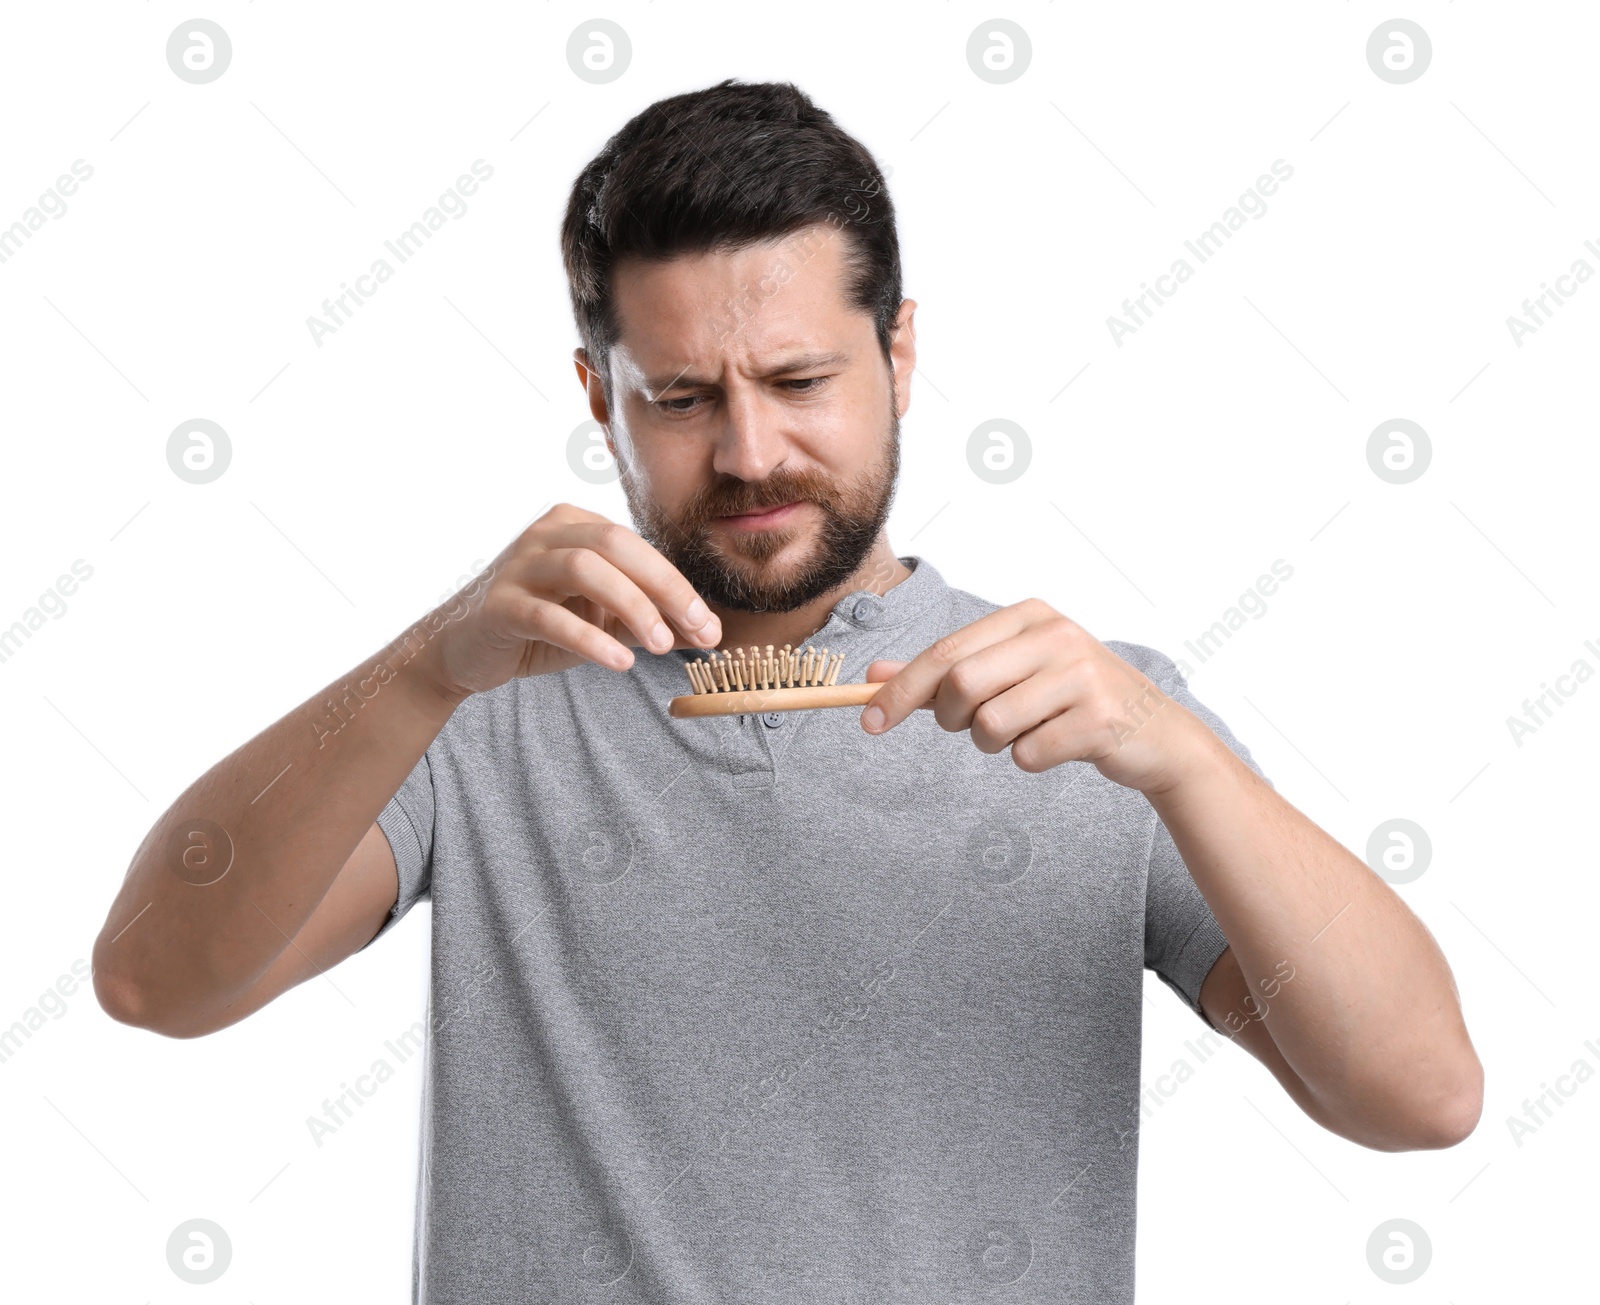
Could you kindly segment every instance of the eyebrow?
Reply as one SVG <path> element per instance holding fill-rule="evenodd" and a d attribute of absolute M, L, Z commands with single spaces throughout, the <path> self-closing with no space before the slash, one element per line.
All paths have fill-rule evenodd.
<path fill-rule="evenodd" d="M 757 379 L 766 380 L 792 372 L 814 369 L 820 367 L 844 365 L 849 359 L 849 354 L 839 351 L 823 351 L 791 355 L 769 370 L 758 375 Z M 645 377 L 644 385 L 649 396 L 653 399 L 670 389 L 681 388 L 713 388 L 716 384 L 715 380 L 689 375 L 686 368 L 671 377 Z"/>

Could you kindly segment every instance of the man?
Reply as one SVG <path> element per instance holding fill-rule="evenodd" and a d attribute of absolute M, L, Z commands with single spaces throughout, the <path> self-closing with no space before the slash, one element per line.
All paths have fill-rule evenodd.
<path fill-rule="evenodd" d="M 1385 1151 L 1455 1145 L 1477 1122 L 1482 1081 L 1448 968 L 1429 934 L 1379 877 L 1276 794 L 1226 725 L 1196 700 L 1170 658 L 1134 643 L 1103 643 L 1041 599 L 1002 607 L 948 585 L 926 558 L 895 555 L 885 533 L 915 361 L 914 301 L 902 298 L 893 211 L 871 156 L 793 86 L 728 83 L 654 104 L 615 135 L 574 184 L 561 238 L 581 338 L 575 369 L 619 466 L 636 532 L 564 503 L 543 514 L 456 599 L 202 777 L 146 838 L 95 948 L 96 992 L 115 1017 L 178 1037 L 214 1031 L 383 935 L 422 897 L 432 897 L 433 959 L 416 1268 L 419 1301 L 970 1300 L 1003 1283 L 1014 1300 L 1132 1301 L 1143 967 L 1154 970 L 1195 1013 L 1260 1059 L 1311 1118 L 1353 1141 Z M 666 702 L 691 690 L 684 665 L 712 648 L 823 645 L 844 657 L 841 678 L 884 682 L 868 707 L 673 720 Z"/>

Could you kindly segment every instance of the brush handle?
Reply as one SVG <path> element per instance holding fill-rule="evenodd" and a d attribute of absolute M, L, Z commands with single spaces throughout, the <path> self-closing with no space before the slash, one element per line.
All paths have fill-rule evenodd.
<path fill-rule="evenodd" d="M 675 697 L 669 701 L 669 715 L 676 718 L 690 718 L 833 707 L 863 706 L 883 687 L 883 682 L 794 687 L 694 694 Z"/>

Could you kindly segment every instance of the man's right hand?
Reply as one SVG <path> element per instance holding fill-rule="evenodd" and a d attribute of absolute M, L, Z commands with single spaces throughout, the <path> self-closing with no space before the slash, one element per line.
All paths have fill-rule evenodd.
<path fill-rule="evenodd" d="M 442 695 L 457 699 L 495 688 L 513 678 L 563 671 L 586 661 L 624 672 L 633 665 L 632 647 L 643 646 L 658 654 L 677 648 L 715 648 L 722 637 L 720 623 L 682 574 L 658 550 L 633 531 L 598 514 L 560 502 L 535 521 L 495 559 L 489 569 L 439 610 L 448 619 L 430 643 L 425 664 Z"/>
<path fill-rule="evenodd" d="M 228 1026 L 369 944 L 399 901 L 398 868 L 387 835 L 376 821 L 464 698 L 518 677 L 561 671 L 587 661 L 626 671 L 637 645 L 656 650 L 716 647 L 722 627 L 680 572 L 639 535 L 593 513 L 560 503 L 533 523 L 475 580 L 428 615 L 422 649 L 383 672 L 399 643 L 337 678 L 215 765 L 179 795 L 139 846 L 93 947 L 92 976 L 101 1007 L 121 1022 L 176 1037 L 197 1037 Z M 186 855 L 200 836 L 229 857 L 220 877 L 197 883 Z M 666 625 L 666 639 L 652 639 L 657 623 Z M 395 687 L 369 693 L 366 686 L 393 683 Z"/>

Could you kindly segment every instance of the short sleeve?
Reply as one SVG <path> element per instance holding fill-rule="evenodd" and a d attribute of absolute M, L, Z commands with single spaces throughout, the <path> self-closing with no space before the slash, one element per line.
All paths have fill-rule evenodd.
<path fill-rule="evenodd" d="M 429 754 L 425 751 L 399 789 L 378 815 L 376 822 L 389 841 L 397 868 L 398 886 L 397 900 L 378 932 L 359 951 L 369 947 L 391 929 L 419 901 L 429 897 L 431 890 L 432 848 L 435 805 Z"/>
<path fill-rule="evenodd" d="M 1157 816 L 1154 823 L 1147 868 L 1145 931 L 1145 963 L 1209 1026 L 1199 1001 L 1200 989 L 1209 971 L 1229 944 L 1182 859 L 1169 831 Z M 1166 695 L 1202 720 L 1251 770 L 1272 786 L 1247 748 L 1215 713 L 1198 700 L 1171 659 L 1153 650 L 1141 650 L 1148 654 L 1143 665 L 1126 654 L 1119 653 L 1146 673 Z"/>

